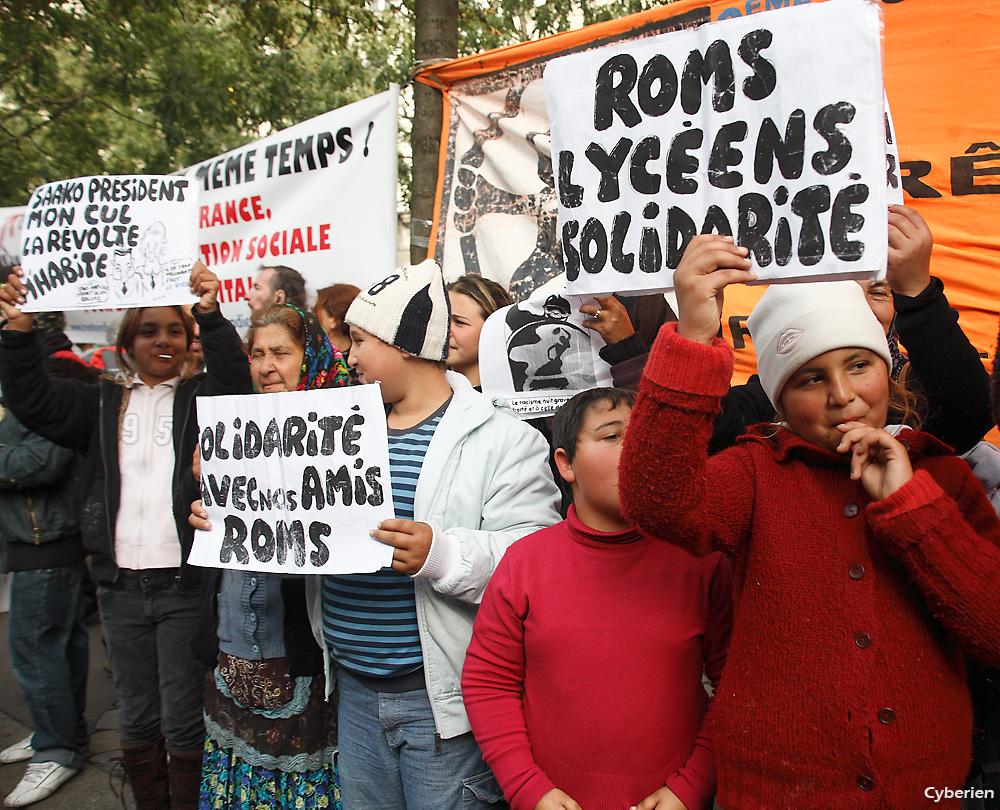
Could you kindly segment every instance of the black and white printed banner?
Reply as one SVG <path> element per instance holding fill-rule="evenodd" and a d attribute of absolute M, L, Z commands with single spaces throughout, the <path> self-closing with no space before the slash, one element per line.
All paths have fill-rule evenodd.
<path fill-rule="evenodd" d="M 553 415 L 566 401 L 579 392 L 613 384 L 610 366 L 598 355 L 605 342 L 597 332 L 582 326 L 587 317 L 578 311 L 581 305 L 595 302 L 592 296 L 568 296 L 562 288 L 550 293 L 542 293 L 526 301 L 497 310 L 487 318 L 480 335 L 480 371 L 483 394 L 503 398 L 520 418 L 526 419 Z"/>

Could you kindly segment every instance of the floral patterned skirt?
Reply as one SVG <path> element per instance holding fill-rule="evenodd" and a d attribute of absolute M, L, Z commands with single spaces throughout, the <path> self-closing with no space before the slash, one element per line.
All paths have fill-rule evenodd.
<path fill-rule="evenodd" d="M 199 810 L 270 810 L 275 807 L 290 810 L 311 810 L 321 808 L 341 810 L 339 782 L 334 764 L 325 765 L 318 769 L 301 773 L 272 770 L 247 764 L 234 755 L 231 750 L 221 748 L 208 736 L 205 748 Z"/>
<path fill-rule="evenodd" d="M 247 661 L 222 654 L 218 667 L 207 675 L 205 708 L 207 733 L 199 810 L 240 810 L 340 808 L 339 785 L 335 764 L 336 728 L 336 700 L 326 701 L 323 676 L 290 678 L 285 660 Z"/>

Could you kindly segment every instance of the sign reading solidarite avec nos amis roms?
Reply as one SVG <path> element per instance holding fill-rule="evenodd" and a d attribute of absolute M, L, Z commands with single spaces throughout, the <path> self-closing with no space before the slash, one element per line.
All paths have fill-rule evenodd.
<path fill-rule="evenodd" d="M 202 499 L 213 528 L 197 532 L 188 562 L 200 566 L 290 574 L 341 574 L 371 572 L 391 564 L 393 549 L 369 536 L 379 521 L 393 518 L 385 413 L 378 384 L 345 388 L 244 396 L 198 397 L 197 404 L 200 438 Z"/>

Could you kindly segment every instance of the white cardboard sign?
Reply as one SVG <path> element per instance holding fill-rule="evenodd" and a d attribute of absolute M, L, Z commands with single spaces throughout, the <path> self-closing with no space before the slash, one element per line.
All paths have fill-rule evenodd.
<path fill-rule="evenodd" d="M 197 404 L 200 435 L 202 498 L 213 529 L 197 532 L 188 562 L 199 566 L 291 574 L 342 574 L 372 572 L 391 564 L 393 549 L 368 535 L 380 520 L 393 518 L 386 421 L 378 384 L 335 389 L 242 396 L 198 397 Z"/>
<path fill-rule="evenodd" d="M 887 255 L 886 149 L 879 8 L 866 0 L 830 0 L 718 22 L 551 60 L 544 73 L 557 183 L 562 250 L 570 294 L 667 290 L 688 241 L 697 233 L 728 233 L 749 250 L 761 282 L 873 277 L 884 270 Z"/>
<path fill-rule="evenodd" d="M 887 96 L 884 100 L 885 108 L 886 167 L 886 186 L 887 204 L 904 205 L 903 191 L 900 170 L 900 163 L 897 140 Z"/>
<path fill-rule="evenodd" d="M 23 222 L 21 261 L 27 293 L 23 311 L 30 312 L 179 304 L 190 304 L 197 300 L 189 291 L 190 269 L 197 255 L 198 186 L 188 178 L 146 175 L 126 176 L 93 176 L 43 184 L 32 193 Z"/>
<path fill-rule="evenodd" d="M 569 296 L 562 289 L 541 294 L 527 301 L 497 310 L 487 318 L 480 335 L 480 375 L 484 395 L 504 398 L 521 419 L 550 416 L 575 394 L 595 387 L 613 385 L 610 367 L 598 354 L 605 343 L 596 331 L 582 327 L 587 316 L 579 312 L 580 305 L 593 301 L 592 296 Z"/>

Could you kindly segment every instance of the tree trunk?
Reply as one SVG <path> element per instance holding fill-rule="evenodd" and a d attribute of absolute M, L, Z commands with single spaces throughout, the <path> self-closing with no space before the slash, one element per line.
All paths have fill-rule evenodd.
<path fill-rule="evenodd" d="M 443 98 L 440 91 L 422 83 L 414 82 L 414 113 L 411 138 L 412 166 L 410 241 L 410 261 L 416 263 L 427 257 L 438 171 Z M 418 66 L 431 60 L 456 58 L 457 54 L 458 32 L 458 0 L 415 0 L 414 60 Z"/>

